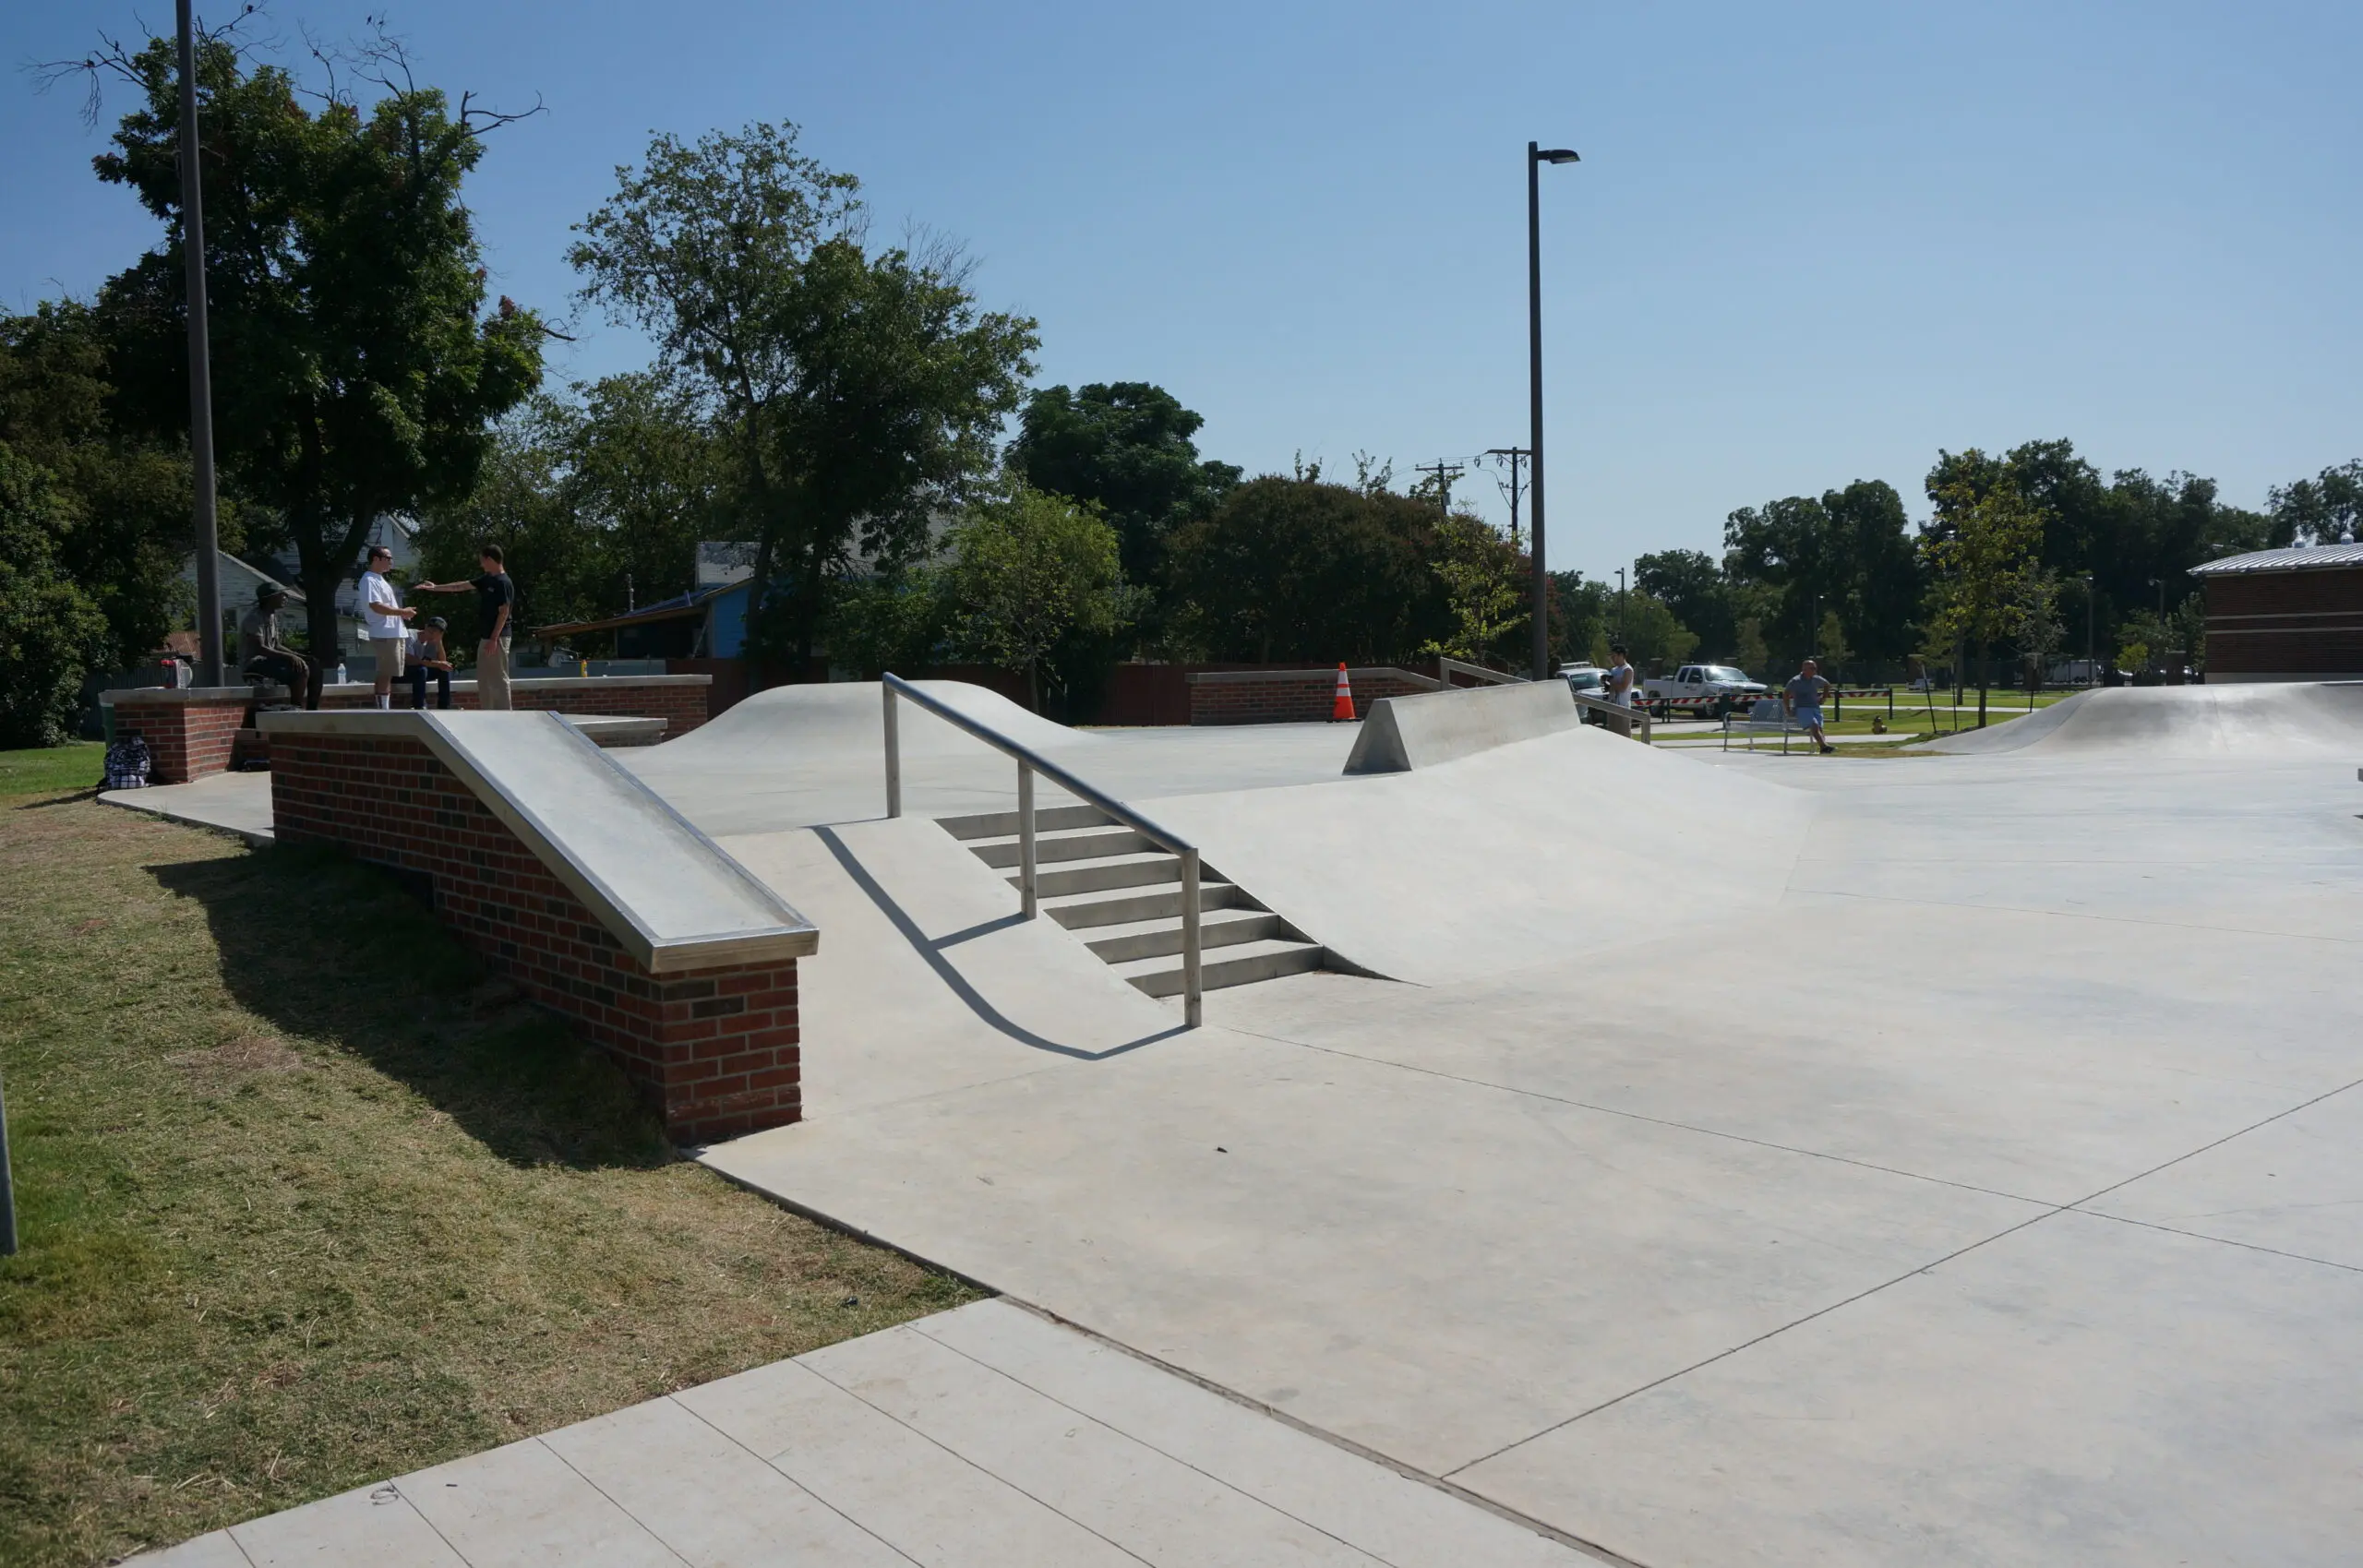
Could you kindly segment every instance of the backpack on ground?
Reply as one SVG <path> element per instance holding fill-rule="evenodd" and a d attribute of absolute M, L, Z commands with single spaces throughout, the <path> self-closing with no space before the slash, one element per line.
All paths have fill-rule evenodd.
<path fill-rule="evenodd" d="M 104 759 L 102 788 L 108 790 L 142 788 L 149 785 L 152 759 L 143 738 L 136 734 L 118 738 L 107 748 Z"/>

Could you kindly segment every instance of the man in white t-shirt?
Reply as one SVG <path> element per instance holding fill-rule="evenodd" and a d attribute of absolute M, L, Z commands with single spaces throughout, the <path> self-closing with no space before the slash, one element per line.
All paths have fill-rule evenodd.
<path fill-rule="evenodd" d="M 372 545 L 367 554 L 367 569 L 360 579 L 365 627 L 375 663 L 374 688 L 376 708 L 389 709 L 393 683 L 403 672 L 407 633 L 405 623 L 417 612 L 402 604 L 399 591 L 385 574 L 392 563 L 390 549 L 383 545 Z"/>

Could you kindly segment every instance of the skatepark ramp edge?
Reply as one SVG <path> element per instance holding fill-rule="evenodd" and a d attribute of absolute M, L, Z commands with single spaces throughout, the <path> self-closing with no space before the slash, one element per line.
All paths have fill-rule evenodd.
<path fill-rule="evenodd" d="M 1582 717 L 1565 681 L 1553 680 L 1498 685 L 1381 699 L 1372 704 L 1343 770 L 1348 775 L 1400 772 L 1436 765 L 1498 747 L 1576 728 Z"/>
<path fill-rule="evenodd" d="M 258 718 L 264 731 L 420 741 L 592 911 L 618 942 L 652 974 L 809 955 L 818 951 L 818 928 L 558 713 L 356 710 L 344 712 L 265 713 Z"/>
<path fill-rule="evenodd" d="M 2036 712 L 1931 742 L 1918 749 L 1949 755 L 2021 754 L 2042 758 L 2204 759 L 2238 757 L 2296 759 L 2363 754 L 2363 682 L 2346 681 L 2097 688 L 2077 693 Z"/>

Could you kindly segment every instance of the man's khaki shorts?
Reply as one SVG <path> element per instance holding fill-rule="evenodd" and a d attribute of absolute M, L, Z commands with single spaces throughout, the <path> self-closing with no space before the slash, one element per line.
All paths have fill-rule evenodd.
<path fill-rule="evenodd" d="M 376 662 L 376 672 L 378 676 L 398 679 L 403 675 L 405 667 L 406 639 L 373 639 L 369 640 L 371 651 Z"/>

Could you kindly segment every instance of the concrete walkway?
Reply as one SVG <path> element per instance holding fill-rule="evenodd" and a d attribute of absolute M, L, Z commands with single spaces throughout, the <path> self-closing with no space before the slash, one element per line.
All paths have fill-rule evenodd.
<path fill-rule="evenodd" d="M 221 772 L 190 783 L 102 792 L 98 797 L 102 803 L 153 814 L 176 822 L 230 832 L 257 846 L 273 843 L 271 784 L 268 772 Z"/>
<path fill-rule="evenodd" d="M 1124 1568 L 1233 1564 L 1261 1568 L 1568 1568 L 1597 1560 L 1007 1303 L 989 1300 L 197 1539 L 137 1562 L 146 1568 L 668 1568 L 808 1564 L 851 1568 Z"/>

